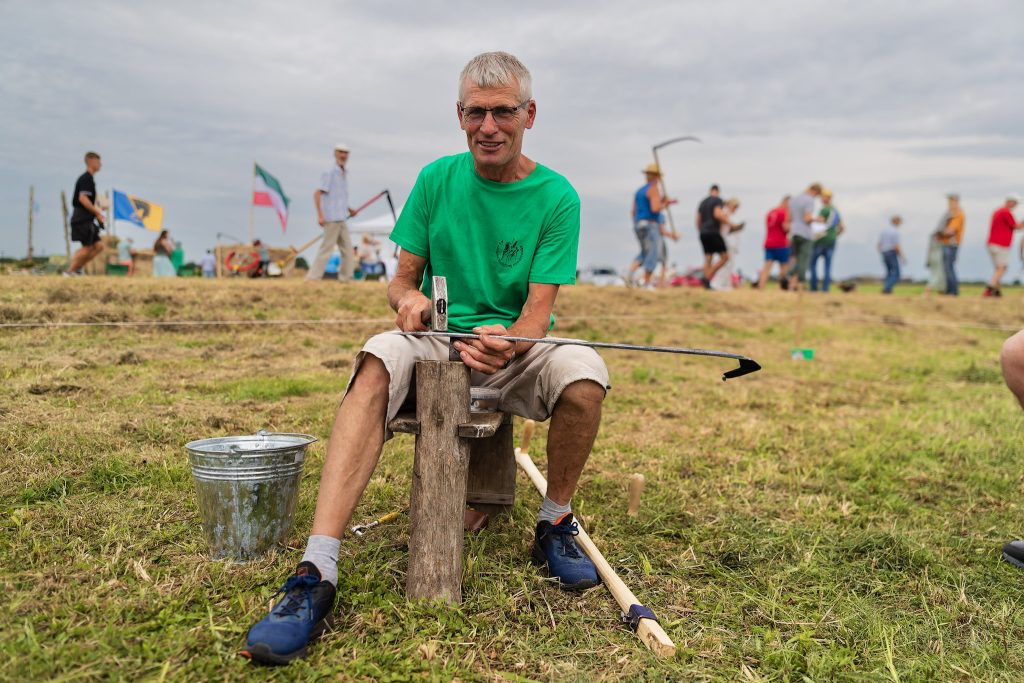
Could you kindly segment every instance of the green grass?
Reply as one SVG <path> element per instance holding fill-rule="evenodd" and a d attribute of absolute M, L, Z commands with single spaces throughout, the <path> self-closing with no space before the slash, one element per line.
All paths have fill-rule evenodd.
<path fill-rule="evenodd" d="M 722 384 L 723 361 L 629 352 L 604 353 L 613 379 L 599 437 L 573 504 L 606 556 L 632 590 L 657 612 L 679 651 L 671 661 L 652 656 L 618 621 L 618 610 L 604 587 L 573 596 L 556 590 L 528 563 L 528 551 L 538 496 L 521 476 L 513 514 L 466 543 L 463 604 L 456 607 L 411 603 L 404 596 L 408 518 L 343 543 L 336 627 L 302 660 L 285 669 L 260 669 L 236 655 L 245 636 L 299 556 L 310 527 L 324 446 L 355 353 L 366 336 L 391 325 L 381 287 L 372 283 L 317 288 L 296 281 L 224 282 L 0 277 L 0 320 L 381 319 L 344 326 L 0 330 L 0 583 L 5 597 L 1 680 L 483 680 L 487 681 L 736 680 L 1017 680 L 1024 674 L 1022 573 L 999 560 L 1000 544 L 1024 533 L 1019 441 L 1024 415 L 1001 382 L 997 352 L 1010 327 L 1024 327 L 1019 291 L 1000 300 L 925 298 L 902 286 L 892 298 L 869 293 L 793 296 L 778 292 L 646 292 L 568 288 L 559 295 L 556 333 L 610 341 L 717 348 L 749 354 L 765 366 L 757 375 Z M 304 472 L 291 546 L 248 564 L 209 561 L 183 445 L 193 438 L 254 432 L 261 428 L 317 434 Z M 413 439 L 401 437 L 389 442 L 355 516 L 360 521 L 408 505 Z M 636 471 L 648 479 L 639 517 L 626 516 L 626 481 Z M 813 347 L 814 361 L 790 361 L 790 347 Z M 540 425 L 533 452 L 542 469 L 546 426 Z"/>

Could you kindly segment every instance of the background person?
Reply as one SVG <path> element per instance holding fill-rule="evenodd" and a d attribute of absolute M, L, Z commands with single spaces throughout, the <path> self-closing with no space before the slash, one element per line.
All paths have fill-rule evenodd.
<path fill-rule="evenodd" d="M 756 285 L 759 289 L 764 289 L 768 281 L 773 263 L 779 263 L 779 285 L 784 289 L 788 289 L 787 272 L 791 254 L 788 235 L 790 228 L 790 224 L 788 207 L 790 196 L 785 195 L 779 205 L 769 211 L 765 218 L 766 228 L 766 235 L 764 244 L 765 256 L 765 262 Z"/>
<path fill-rule="evenodd" d="M 103 212 L 96 203 L 96 188 L 93 176 L 102 168 L 101 158 L 96 152 L 90 151 L 85 154 L 84 161 L 87 169 L 76 181 L 72 197 L 73 211 L 70 222 L 72 240 L 80 243 L 81 247 L 76 251 L 63 275 L 67 276 L 80 275 L 83 267 L 102 252 L 104 247 L 100 239 L 100 232 L 103 228 L 105 220 Z"/>
<path fill-rule="evenodd" d="M 824 227 L 824 231 L 816 238 L 813 244 L 810 266 L 810 291 L 818 291 L 818 284 L 817 265 L 819 260 L 823 260 L 823 274 L 821 291 L 829 293 L 833 257 L 838 236 L 842 234 L 845 229 L 840 214 L 832 202 L 833 194 L 831 190 L 822 189 L 821 194 L 823 205 L 819 212 L 819 218 Z"/>
<path fill-rule="evenodd" d="M 704 254 L 703 274 L 701 281 L 705 289 L 712 289 L 711 281 L 729 259 L 727 246 L 722 235 L 722 222 L 727 220 L 724 203 L 720 196 L 720 189 L 716 183 L 709 188 L 709 195 L 699 204 L 695 218 L 695 222 Z"/>
<path fill-rule="evenodd" d="M 995 269 L 990 283 L 984 291 L 983 296 L 988 297 L 1001 297 L 1001 281 L 1009 263 L 1010 250 L 1015 230 L 1021 228 L 1024 224 L 1016 221 L 1013 211 L 1020 201 L 1016 195 L 1011 195 L 1006 200 L 1003 206 L 996 210 L 992 215 L 987 247 Z"/>
<path fill-rule="evenodd" d="M 813 250 L 813 232 L 812 225 L 814 219 L 815 198 L 821 194 L 821 183 L 812 183 L 806 190 L 792 197 L 789 203 L 791 255 L 790 266 L 790 289 L 795 290 L 804 286 Z"/>
<path fill-rule="evenodd" d="M 936 230 L 929 234 L 928 239 L 926 265 L 929 275 L 923 294 L 927 296 L 932 293 L 945 294 L 947 290 L 947 283 L 943 253 L 942 234 L 947 223 L 945 216 L 940 222 Z"/>
<path fill-rule="evenodd" d="M 358 214 L 349 205 L 346 164 L 350 153 L 348 146 L 339 143 L 334 149 L 335 164 L 321 175 L 319 186 L 313 193 L 314 205 L 317 212 L 318 223 L 325 233 L 306 278 L 309 282 L 322 280 L 326 266 L 336 246 L 341 257 L 338 281 L 352 281 L 354 269 L 353 247 L 346 220 Z"/>
<path fill-rule="evenodd" d="M 134 272 L 134 251 L 131 247 L 133 243 L 132 238 L 126 238 L 119 241 L 117 245 L 118 255 L 118 261 L 119 265 L 128 266 L 127 276 L 132 276 Z"/>
<path fill-rule="evenodd" d="M 902 218 L 898 214 L 891 218 L 890 225 L 883 229 L 878 242 L 878 249 L 882 257 L 886 272 L 882 293 L 891 294 L 900 277 L 900 263 L 906 260 L 900 246 L 900 238 L 898 229 L 902 222 Z"/>
<path fill-rule="evenodd" d="M 154 244 L 153 277 L 176 277 L 177 273 L 171 260 L 171 255 L 174 251 L 175 247 L 169 236 L 168 230 L 163 230 Z"/>
<path fill-rule="evenodd" d="M 942 261 L 945 283 L 945 293 L 954 296 L 959 296 L 959 282 L 955 266 L 965 226 L 965 215 L 960 205 L 960 196 L 955 193 L 949 193 L 947 197 L 948 205 L 946 214 L 940 219 L 941 233 L 939 237 L 942 251 Z"/>
<path fill-rule="evenodd" d="M 212 278 L 216 277 L 216 258 L 212 250 L 207 249 L 200 262 L 201 273 L 203 278 Z"/>
<path fill-rule="evenodd" d="M 735 288 L 735 279 L 738 277 L 734 269 L 739 253 L 740 233 L 745 223 L 733 221 L 733 217 L 740 206 L 739 198 L 731 198 L 724 200 L 723 213 L 725 219 L 721 224 L 721 233 L 726 246 L 728 258 L 723 267 L 718 271 L 711 285 L 716 289 L 726 290 Z"/>
<path fill-rule="evenodd" d="M 631 212 L 636 237 L 640 245 L 640 252 L 630 265 L 626 283 L 633 284 L 636 270 L 642 267 L 643 273 L 641 285 L 646 288 L 652 288 L 652 275 L 660 259 L 664 245 L 661 220 L 661 213 L 668 202 L 668 198 L 662 196 L 658 188 L 660 173 L 658 165 L 651 162 L 644 170 L 647 182 L 635 192 Z"/>

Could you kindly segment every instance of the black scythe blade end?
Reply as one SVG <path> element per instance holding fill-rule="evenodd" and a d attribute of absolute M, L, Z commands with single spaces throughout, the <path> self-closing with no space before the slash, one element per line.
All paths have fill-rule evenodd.
<path fill-rule="evenodd" d="M 761 370 L 761 366 L 755 361 L 748 358 L 740 359 L 740 364 L 738 368 L 728 371 L 723 374 L 723 381 L 743 376 Z"/>

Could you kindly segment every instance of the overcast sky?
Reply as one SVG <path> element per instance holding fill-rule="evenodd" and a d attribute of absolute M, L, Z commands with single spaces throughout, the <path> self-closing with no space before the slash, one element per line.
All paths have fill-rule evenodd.
<path fill-rule="evenodd" d="M 840 276 L 881 271 L 874 245 L 888 215 L 901 212 L 911 274 L 922 276 L 926 238 L 945 208 L 944 193 L 961 192 L 968 219 L 960 271 L 969 278 L 991 272 L 984 246 L 991 214 L 1009 192 L 1024 192 L 1024 3 L 1018 0 L 899 2 L 894 0 L 733 2 L 370 2 L 70 3 L 1 1 L 0 44 L 0 243 L 4 255 L 25 253 L 29 186 L 34 184 L 38 203 L 36 252 L 63 252 L 59 192 L 72 189 L 87 148 L 103 154 L 98 189 L 118 188 L 164 206 L 166 226 L 194 260 L 219 232 L 246 237 L 253 161 L 277 176 L 294 203 L 286 235 L 270 208 L 256 208 L 256 235 L 273 244 L 302 244 L 318 232 L 311 195 L 337 141 L 351 145 L 350 186 L 354 204 L 388 187 L 401 205 L 421 167 L 439 156 L 466 150 L 454 113 L 457 74 L 471 55 L 496 48 L 516 53 L 532 71 L 539 114 L 526 138 L 525 153 L 568 177 L 584 201 L 580 264 L 625 266 L 636 247 L 629 219 L 630 202 L 654 143 L 680 135 L 697 135 L 703 142 L 670 146 L 661 153 L 669 192 L 681 202 L 674 215 L 685 236 L 670 251 L 679 266 L 701 261 L 691 214 L 711 181 L 742 201 L 741 218 L 748 220 L 739 262 L 748 273 L 761 264 L 764 214 L 779 198 L 817 180 L 832 188 L 848 229 L 837 249 L 835 269 Z M 119 233 L 148 244 L 154 234 L 121 223 Z"/>

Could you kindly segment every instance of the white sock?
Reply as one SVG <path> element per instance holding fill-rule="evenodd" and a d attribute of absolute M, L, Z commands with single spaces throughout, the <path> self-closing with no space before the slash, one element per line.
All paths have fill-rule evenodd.
<path fill-rule="evenodd" d="M 337 565 L 341 540 L 325 535 L 311 535 L 308 540 L 306 549 L 301 561 L 313 563 L 321 573 L 321 579 L 329 582 L 337 588 L 338 572 Z"/>
<path fill-rule="evenodd" d="M 553 524 L 559 519 L 571 511 L 571 501 L 565 505 L 560 505 L 545 496 L 540 509 L 538 517 L 538 522 L 542 521 L 546 521 Z"/>

